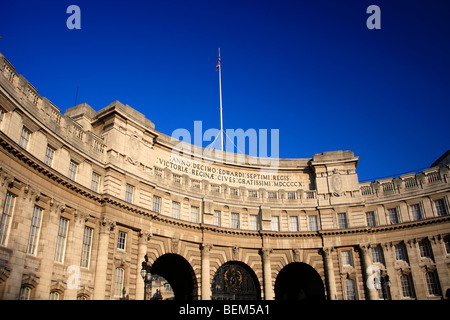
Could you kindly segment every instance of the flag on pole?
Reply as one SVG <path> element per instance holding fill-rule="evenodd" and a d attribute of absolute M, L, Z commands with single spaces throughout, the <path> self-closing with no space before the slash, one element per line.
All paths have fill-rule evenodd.
<path fill-rule="evenodd" d="M 219 50 L 218 63 L 216 66 L 216 71 L 219 70 L 221 58 L 220 57 L 220 52 Z"/>

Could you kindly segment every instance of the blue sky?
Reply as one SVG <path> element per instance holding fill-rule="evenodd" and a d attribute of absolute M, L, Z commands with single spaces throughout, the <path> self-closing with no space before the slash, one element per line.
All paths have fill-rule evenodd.
<path fill-rule="evenodd" d="M 360 0 L 272 1 L 234 0 L 84 1 L 27 1 L 18 0 L 2 3 L 0 26 L 0 50 L 26 79 L 63 111 L 74 105 L 76 89 L 79 85 L 78 103 L 86 102 L 98 111 L 116 99 L 138 110 L 155 123 L 157 130 L 169 135 L 176 129 L 183 128 L 193 131 L 194 121 L 203 121 L 203 129 L 220 128 L 217 59 L 217 49 L 221 47 L 224 127 L 232 129 L 279 129 L 280 139 L 279 152 L 281 158 L 308 158 L 325 151 L 350 150 L 360 157 L 357 171 L 360 180 L 379 178 L 427 167 L 450 147 L 448 136 L 450 89 L 450 2 L 446 0 Z M 366 27 L 367 7 L 374 4 L 381 8 L 381 30 L 370 30 Z M 81 8 L 81 30 L 68 30 L 66 8 L 73 3 Z"/>

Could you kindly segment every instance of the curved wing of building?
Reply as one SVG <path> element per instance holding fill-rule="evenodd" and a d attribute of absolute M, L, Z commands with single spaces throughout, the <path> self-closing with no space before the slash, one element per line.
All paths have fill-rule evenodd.
<path fill-rule="evenodd" d="M 360 184 L 356 171 L 359 158 L 350 151 L 323 152 L 307 159 L 284 159 L 260 158 L 209 150 L 176 140 L 156 130 L 154 124 L 141 113 L 117 101 L 98 111 L 84 103 L 68 109 L 65 113 L 44 97 L 0 54 L 0 195 L 2 212 L 0 222 L 0 299 L 150 299 L 152 282 L 159 281 L 162 289 L 173 290 L 174 299 L 362 299 L 441 299 L 450 286 L 449 159 L 448 152 L 422 172 Z"/>

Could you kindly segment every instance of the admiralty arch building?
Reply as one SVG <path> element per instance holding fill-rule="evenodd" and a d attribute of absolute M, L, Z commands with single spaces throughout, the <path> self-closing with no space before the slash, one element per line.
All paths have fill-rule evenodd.
<path fill-rule="evenodd" d="M 234 299 L 265 300 L 284 299 L 339 300 L 441 300 L 450 286 L 450 197 L 450 151 L 445 153 L 425 170 L 396 177 L 360 183 L 356 171 L 359 158 L 350 151 L 323 152 L 304 159 L 278 159 L 277 168 L 270 167 L 261 159 L 240 155 L 242 161 L 217 161 L 217 154 L 201 155 L 203 148 L 183 143 L 183 156 L 177 157 L 181 142 L 155 130 L 155 125 L 141 113 L 117 101 L 97 111 L 84 102 L 63 112 L 43 96 L 0 53 L 0 299 L 115 300 L 126 296 L 131 300 L 150 299 L 155 274 L 167 281 L 175 299 L 187 300 Z"/>

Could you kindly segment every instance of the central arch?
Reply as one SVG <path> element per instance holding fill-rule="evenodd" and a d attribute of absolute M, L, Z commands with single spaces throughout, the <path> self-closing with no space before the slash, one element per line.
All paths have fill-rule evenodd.
<path fill-rule="evenodd" d="M 165 254 L 156 259 L 156 260 L 151 267 L 151 273 L 159 275 L 166 279 L 173 289 L 175 300 L 193 300 L 198 298 L 196 292 L 197 286 L 198 288 L 196 277 L 194 271 L 188 261 L 178 254 Z"/>
<path fill-rule="evenodd" d="M 214 276 L 211 287 L 212 295 L 212 300 L 261 300 L 261 292 L 259 282 L 256 275 L 252 269 L 244 263 L 236 261 L 231 261 L 222 265 L 217 271 Z"/>
<path fill-rule="evenodd" d="M 280 271 L 276 279 L 275 286 L 275 300 L 325 300 L 325 291 L 323 282 L 320 276 L 314 268 L 307 264 L 298 262 L 294 262 L 287 265 Z"/>

